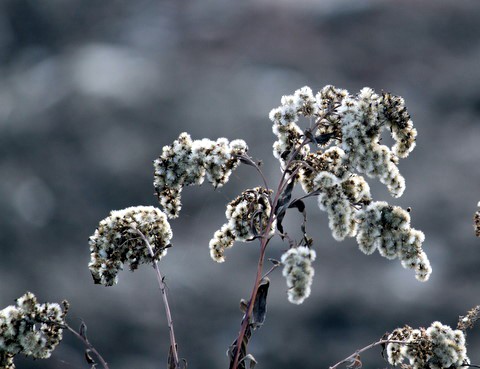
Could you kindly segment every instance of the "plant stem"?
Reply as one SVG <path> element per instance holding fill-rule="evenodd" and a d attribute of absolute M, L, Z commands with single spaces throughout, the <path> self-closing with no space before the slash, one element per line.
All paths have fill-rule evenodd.
<path fill-rule="evenodd" d="M 101 364 L 104 369 L 109 369 L 109 367 L 107 363 L 100 354 L 89 341 L 86 337 L 84 337 L 75 330 L 65 323 L 64 327 L 72 333 L 83 342 L 86 347 L 92 352 L 93 352 Z"/>
<path fill-rule="evenodd" d="M 406 344 L 410 343 L 406 341 L 396 340 L 390 340 L 382 339 L 354 352 L 354 353 L 329 368 L 330 369 L 335 369 L 342 364 L 356 359 L 357 355 L 361 353 L 379 345 L 391 343 Z"/>
<path fill-rule="evenodd" d="M 273 202 L 271 204 L 271 210 L 267 224 L 262 233 L 260 252 L 257 269 L 256 277 L 249 302 L 247 311 L 243 317 L 240 331 L 236 341 L 236 349 L 233 363 L 230 367 L 230 369 L 238 369 L 241 348 L 242 344 L 248 324 L 250 324 L 250 320 L 257 294 L 262 277 L 262 272 L 266 248 L 270 239 L 269 235 L 275 219 L 275 213 L 278 202 L 282 193 L 290 180 L 294 181 L 299 169 L 298 167 L 293 173 L 289 173 L 289 168 L 295 160 L 296 155 L 298 154 L 303 147 L 312 141 L 306 135 L 299 145 L 290 155 L 287 161 L 277 188 Z M 261 175 L 267 190 L 268 188 L 267 182 L 260 169 L 257 165 L 253 165 Z M 320 124 L 320 118 L 311 129 L 312 133 Z"/>
<path fill-rule="evenodd" d="M 161 273 L 158 265 L 157 261 L 153 260 L 152 264 L 156 272 L 158 282 L 161 292 L 166 314 L 167 323 L 169 330 L 171 352 L 173 356 L 174 363 L 174 367 L 177 368 L 179 367 L 179 360 L 176 341 L 174 331 L 173 322 L 167 296 L 166 286 L 164 282 L 164 278 Z M 153 259 L 155 255 L 149 242 L 143 233 L 136 229 L 133 229 L 138 233 L 145 243 L 149 251 Z"/>

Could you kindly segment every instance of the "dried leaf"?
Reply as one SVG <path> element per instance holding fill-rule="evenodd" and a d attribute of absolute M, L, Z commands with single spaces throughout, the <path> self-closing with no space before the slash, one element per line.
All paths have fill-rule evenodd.
<path fill-rule="evenodd" d="M 257 293 L 254 306 L 253 308 L 251 320 L 250 324 L 251 324 L 253 329 L 256 329 L 262 326 L 264 322 L 266 317 L 267 307 L 267 300 L 268 290 L 270 282 L 268 278 L 264 277 L 260 283 Z"/>
<path fill-rule="evenodd" d="M 79 334 L 85 341 L 89 340 L 87 338 L 87 327 L 85 323 L 85 322 L 82 321 L 79 328 Z"/>
<path fill-rule="evenodd" d="M 282 263 L 278 260 L 272 258 L 268 258 L 268 261 L 272 262 L 273 265 L 277 266 L 281 264 Z"/>
<path fill-rule="evenodd" d="M 319 145 L 323 145 L 327 144 L 329 140 L 333 137 L 334 137 L 334 133 L 326 133 L 315 136 L 310 131 L 306 131 L 305 134 L 305 136 L 311 140 L 313 142 Z"/>
<path fill-rule="evenodd" d="M 168 358 L 167 361 L 167 368 L 170 369 L 177 369 L 177 365 L 175 361 L 175 358 L 173 354 L 173 350 L 171 345 L 170 345 Z"/>
<path fill-rule="evenodd" d="M 254 358 L 252 354 L 248 354 L 241 360 L 242 362 L 247 361 L 249 361 L 249 369 L 254 369 L 254 368 L 257 363 L 256 359 Z"/>
<path fill-rule="evenodd" d="M 274 214 L 276 215 L 277 219 L 277 227 L 278 231 L 282 234 L 284 233 L 282 223 L 289 205 L 295 183 L 296 182 L 292 179 L 287 185 L 282 195 L 280 196 L 276 206 Z"/>
<path fill-rule="evenodd" d="M 91 350 L 90 349 L 86 349 L 84 355 L 85 359 L 88 364 L 95 364 L 95 361 L 90 354 L 91 352 Z"/>

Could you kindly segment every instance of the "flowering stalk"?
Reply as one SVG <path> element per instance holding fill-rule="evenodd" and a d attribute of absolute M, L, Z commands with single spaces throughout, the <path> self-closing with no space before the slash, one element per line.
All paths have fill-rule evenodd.
<path fill-rule="evenodd" d="M 234 351 L 235 355 L 232 363 L 229 369 L 238 369 L 238 365 L 240 357 L 241 347 L 248 326 L 252 315 L 253 309 L 262 277 L 263 268 L 266 248 L 271 238 L 270 236 L 275 219 L 275 211 L 279 202 L 281 194 L 290 180 L 294 180 L 294 176 L 288 176 L 287 178 L 288 169 L 303 146 L 304 146 L 309 142 L 309 138 L 305 137 L 305 138 L 299 147 L 292 152 L 286 166 L 279 183 L 277 189 L 271 208 L 267 223 L 260 237 L 261 241 L 260 249 L 260 253 L 257 266 L 257 271 L 255 280 L 250 299 L 248 304 L 248 308 L 242 320 L 241 327 L 238 337 L 235 342 L 235 346 Z"/>

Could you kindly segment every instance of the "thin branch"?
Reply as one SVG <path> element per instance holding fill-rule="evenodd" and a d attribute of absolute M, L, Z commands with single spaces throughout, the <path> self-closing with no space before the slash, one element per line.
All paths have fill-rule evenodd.
<path fill-rule="evenodd" d="M 410 342 L 398 340 L 388 340 L 382 339 L 354 352 L 354 353 L 329 368 L 330 369 L 335 369 L 339 366 L 344 363 L 350 362 L 357 357 L 357 355 L 374 347 L 384 344 L 392 343 L 405 344 L 409 344 Z"/>
<path fill-rule="evenodd" d="M 174 363 L 174 367 L 177 368 L 179 367 L 179 360 L 177 348 L 177 344 L 175 338 L 173 322 L 169 305 L 167 296 L 167 292 L 166 285 L 164 282 L 164 278 L 161 273 L 156 260 L 153 260 L 152 263 L 157 275 L 157 279 L 161 292 L 166 314 L 167 324 L 169 329 L 170 341 L 170 349 L 173 356 Z M 145 243 L 153 259 L 155 257 L 155 253 L 154 253 L 149 241 L 147 239 L 144 234 L 137 229 L 131 228 L 138 233 Z"/>
<path fill-rule="evenodd" d="M 280 262 L 276 262 L 276 263 L 272 265 L 272 267 L 262 276 L 262 280 L 263 279 L 269 275 L 277 268 L 282 264 Z M 269 260 L 271 260 L 270 258 Z"/>
<path fill-rule="evenodd" d="M 257 163 L 249 156 L 245 154 L 246 155 L 238 155 L 237 157 L 241 160 L 242 160 L 249 165 L 253 166 L 256 169 L 260 176 L 263 182 L 265 188 L 269 193 L 269 188 L 267 180 L 265 176 Z M 270 206 L 271 204 L 271 200 L 269 196 Z"/>
<path fill-rule="evenodd" d="M 100 354 L 90 342 L 86 336 L 83 336 L 74 329 L 67 324 L 66 323 L 62 326 L 65 328 L 73 334 L 84 343 L 84 344 L 87 348 L 89 350 L 95 355 L 100 363 L 104 369 L 109 369 L 109 367 L 107 363 Z"/>

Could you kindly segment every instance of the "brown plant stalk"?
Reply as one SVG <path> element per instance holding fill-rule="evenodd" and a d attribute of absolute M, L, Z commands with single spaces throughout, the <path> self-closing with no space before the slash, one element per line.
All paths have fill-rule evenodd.
<path fill-rule="evenodd" d="M 286 175 L 290 173 L 288 169 L 293 162 L 295 157 L 302 147 L 308 144 L 311 140 L 306 136 L 299 146 L 292 152 L 286 165 L 276 191 L 274 199 L 271 206 L 271 211 L 265 228 L 262 232 L 260 239 L 261 239 L 260 253 L 257 268 L 256 277 L 248 305 L 248 308 L 242 320 L 240 332 L 237 338 L 234 350 L 235 354 L 233 363 L 229 369 L 238 369 L 238 365 L 240 357 L 241 347 L 252 313 L 260 283 L 262 279 L 262 274 L 266 248 L 271 238 L 269 235 L 275 219 L 275 210 L 279 201 L 280 197 L 289 181 L 294 179 L 296 175 Z M 319 123 L 316 123 L 312 129 L 313 132 L 318 127 Z"/>

